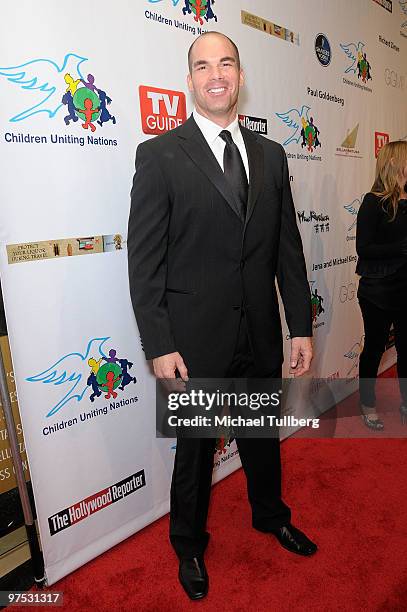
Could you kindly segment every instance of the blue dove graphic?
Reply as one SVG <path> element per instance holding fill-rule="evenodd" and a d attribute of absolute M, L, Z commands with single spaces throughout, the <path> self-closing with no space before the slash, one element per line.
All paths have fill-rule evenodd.
<path fill-rule="evenodd" d="M 363 196 L 362 194 L 361 198 L 355 198 L 351 203 L 344 206 L 344 209 L 352 215 L 356 217 L 361 204 L 362 199 L 363 201 Z M 348 229 L 348 232 L 351 231 L 356 224 L 357 220 L 355 219 L 352 224 Z"/>
<path fill-rule="evenodd" d="M 46 416 L 49 417 L 57 412 L 72 399 L 76 398 L 78 402 L 81 401 L 88 387 L 86 376 L 89 370 L 87 361 L 91 353 L 106 357 L 102 348 L 105 342 L 111 338 L 108 337 L 90 339 L 84 354 L 76 352 L 67 354 L 51 366 L 42 372 L 25 379 L 30 382 L 41 382 L 46 384 L 65 385 L 64 392 L 69 385 L 69 390 L 52 408 Z"/>
<path fill-rule="evenodd" d="M 283 147 L 287 145 L 294 141 L 298 143 L 300 139 L 302 126 L 301 119 L 304 118 L 309 122 L 308 112 L 310 111 L 310 107 L 303 105 L 300 112 L 298 109 L 293 108 L 284 113 L 275 113 L 287 126 L 293 130 L 290 137 L 283 143 Z"/>
<path fill-rule="evenodd" d="M 342 49 L 350 60 L 352 60 L 352 64 L 345 70 L 345 74 L 351 72 L 356 73 L 358 60 L 358 52 L 362 53 L 362 51 L 365 46 L 365 44 L 359 41 L 357 45 L 353 43 L 345 44 L 340 44 L 341 49 Z"/>
<path fill-rule="evenodd" d="M 17 66 L 7 67 L 0 67 L 0 76 L 4 76 L 11 82 L 18 85 L 22 88 L 33 92 L 33 105 L 11 118 L 9 122 L 17 122 L 39 113 L 47 113 L 49 118 L 53 118 L 62 106 L 61 99 L 61 75 L 62 77 L 62 85 L 64 85 L 63 76 L 67 73 L 74 75 L 78 74 L 80 78 L 83 78 L 80 69 L 81 64 L 88 59 L 73 53 L 67 53 L 60 68 L 53 60 L 47 59 L 36 59 Z"/>

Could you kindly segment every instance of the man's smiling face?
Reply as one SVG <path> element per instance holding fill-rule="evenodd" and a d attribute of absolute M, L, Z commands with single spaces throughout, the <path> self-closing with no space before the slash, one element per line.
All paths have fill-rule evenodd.
<path fill-rule="evenodd" d="M 237 113 L 237 105 L 240 86 L 243 86 L 243 73 L 239 65 L 239 60 L 232 44 L 224 35 L 212 33 L 204 36 L 196 41 L 191 51 L 190 64 L 190 73 L 187 78 L 188 85 L 190 92 L 194 94 L 196 108 L 199 113 L 223 127 L 227 126 L 235 117 Z"/>

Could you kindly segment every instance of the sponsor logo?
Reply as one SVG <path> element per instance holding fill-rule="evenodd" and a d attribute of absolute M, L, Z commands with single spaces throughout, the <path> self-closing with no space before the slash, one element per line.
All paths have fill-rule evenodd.
<path fill-rule="evenodd" d="M 112 109 L 112 99 L 106 90 L 104 83 L 99 81 L 99 76 L 92 73 L 84 74 L 84 66 L 89 59 L 74 53 L 67 53 L 60 64 L 49 58 L 41 58 L 30 60 L 16 66 L 0 67 L 0 77 L 4 77 L 14 87 L 18 87 L 24 90 L 24 109 L 13 109 L 8 121 L 13 124 L 25 124 L 34 125 L 36 116 L 46 117 L 50 120 L 58 119 L 58 126 L 65 125 L 65 130 L 75 130 L 77 134 L 57 133 L 34 135 L 23 131 L 19 132 L 8 131 L 4 135 L 5 142 L 16 144 L 73 144 L 82 146 L 89 145 L 117 146 L 117 140 L 92 135 L 108 124 L 116 125 L 116 115 Z"/>
<path fill-rule="evenodd" d="M 400 26 L 400 35 L 407 38 L 407 0 L 399 0 L 399 5 L 403 16 L 403 20 Z"/>
<path fill-rule="evenodd" d="M 184 0 L 184 5 L 182 10 L 183 15 L 192 15 L 195 21 L 202 25 L 203 25 L 205 19 L 206 23 L 211 20 L 218 21 L 217 17 L 213 10 L 213 5 L 215 0 Z"/>
<path fill-rule="evenodd" d="M 375 157 L 377 158 L 380 150 L 384 145 L 388 143 L 390 139 L 388 133 L 376 132 L 375 130 Z"/>
<path fill-rule="evenodd" d="M 398 46 L 396 45 L 391 41 L 387 40 L 384 38 L 379 34 L 378 39 L 379 37 L 379 42 L 380 42 L 388 47 L 393 50 L 397 52 L 401 51 L 400 50 Z"/>
<path fill-rule="evenodd" d="M 141 470 L 110 486 L 97 492 L 86 498 L 49 517 L 48 522 L 50 534 L 52 536 L 67 528 L 71 527 L 83 520 L 117 502 L 121 501 L 126 497 L 146 486 L 146 482 L 144 469 Z"/>
<path fill-rule="evenodd" d="M 35 261 L 65 257 L 78 256 L 122 250 L 123 246 L 126 242 L 119 233 L 110 235 L 68 238 L 6 245 L 9 264 L 24 263 L 31 261 Z"/>
<path fill-rule="evenodd" d="M 356 378 L 357 376 L 359 364 L 360 356 L 363 350 L 365 336 L 362 335 L 359 341 L 355 342 L 352 346 L 343 356 L 349 360 L 348 365 L 348 370 L 346 374 L 347 377 L 352 377 Z"/>
<path fill-rule="evenodd" d="M 310 288 L 311 294 L 311 300 L 312 316 L 313 328 L 315 329 L 324 325 L 324 321 L 319 321 L 319 317 L 326 311 L 323 306 L 324 298 L 318 293 L 318 289 L 315 285 L 316 281 L 309 281 Z"/>
<path fill-rule="evenodd" d="M 322 379 L 313 377 L 311 379 L 311 383 L 309 392 L 310 396 L 317 394 L 320 390 L 326 388 L 327 382 L 335 380 L 340 378 L 339 370 L 335 372 L 330 374 Z"/>
<path fill-rule="evenodd" d="M 144 15 L 146 19 L 168 26 L 183 30 L 188 31 L 194 35 L 199 35 L 207 31 L 200 27 L 211 21 L 218 22 L 218 17 L 214 10 L 215 0 L 147 0 L 148 6 L 156 8 L 170 6 L 177 11 L 180 19 L 166 17 L 161 14 L 151 10 L 146 9 Z M 181 17 L 189 18 L 188 22 L 182 21 Z"/>
<path fill-rule="evenodd" d="M 375 3 L 379 5 L 385 9 L 389 12 L 392 13 L 392 0 L 373 0 Z"/>
<path fill-rule="evenodd" d="M 401 75 L 396 71 L 390 68 L 385 68 L 384 74 L 385 80 L 386 85 L 404 91 L 406 83 L 406 75 Z"/>
<path fill-rule="evenodd" d="M 314 97 L 317 97 L 322 100 L 332 102 L 339 104 L 343 107 L 345 102 L 343 98 L 338 97 L 334 94 L 330 94 L 329 92 L 318 89 L 313 89 L 308 86 L 307 89 L 307 94 Z"/>
<path fill-rule="evenodd" d="M 297 155 L 287 153 L 287 157 L 300 159 L 321 161 L 321 156 L 311 155 L 317 147 L 321 147 L 320 135 L 320 131 L 316 124 L 314 117 L 309 114 L 311 109 L 309 106 L 303 105 L 301 109 L 293 108 L 285 112 L 275 114 L 285 125 L 289 133 L 282 145 L 287 146 L 293 143 L 301 144 L 301 149 L 305 148 L 309 154 L 297 153 Z"/>
<path fill-rule="evenodd" d="M 356 294 L 357 290 L 357 286 L 355 282 L 350 282 L 346 284 L 341 286 L 339 290 L 339 302 L 343 304 L 351 301 L 355 299 Z"/>
<path fill-rule="evenodd" d="M 349 78 L 343 77 L 343 83 L 349 85 L 356 87 L 368 92 L 372 93 L 372 89 L 366 85 L 367 83 L 372 80 L 372 68 L 365 49 L 365 44 L 360 41 L 357 43 L 341 43 L 340 47 L 347 57 L 346 67 L 344 73 L 350 76 L 357 76 L 358 81 L 350 80 Z"/>
<path fill-rule="evenodd" d="M 332 56 L 331 47 L 329 41 L 325 35 L 320 32 L 316 37 L 314 45 L 316 56 L 319 62 L 322 66 L 326 67 L 330 64 Z"/>
<path fill-rule="evenodd" d="M 36 383 L 40 382 L 48 385 L 57 386 L 59 399 L 51 408 L 45 416 L 49 417 L 60 411 L 67 403 L 74 399 L 80 403 L 88 393 L 91 402 L 103 395 L 105 399 L 116 400 L 119 391 L 123 391 L 131 383 L 137 383 L 136 377 L 130 371 L 133 365 L 129 360 L 118 355 L 116 349 L 111 348 L 106 355 L 104 346 L 110 337 L 90 339 L 84 353 L 74 352 L 64 355 L 43 371 L 27 378 L 28 382 Z M 99 412 L 86 417 L 80 419 L 84 420 L 99 416 Z M 44 434 L 53 433 L 54 429 L 45 428 Z M 119 407 L 115 402 L 111 402 L 110 409 Z M 67 425 L 62 425 L 59 429 L 63 428 Z"/>
<path fill-rule="evenodd" d="M 267 119 L 255 117 L 239 114 L 238 118 L 241 125 L 259 134 L 267 135 L 268 132 L 267 129 L 268 128 Z"/>
<path fill-rule="evenodd" d="M 340 156 L 358 158 L 363 158 L 356 146 L 359 127 L 358 123 L 353 129 L 348 132 L 344 140 L 341 144 L 341 146 L 337 147 L 335 155 Z"/>
<path fill-rule="evenodd" d="M 287 28 L 283 27 L 263 18 L 242 10 L 241 13 L 241 20 L 242 24 L 252 27 L 262 32 L 294 44 L 299 45 L 299 34 L 293 32 Z"/>
<path fill-rule="evenodd" d="M 77 123 L 83 128 L 92 132 L 96 131 L 97 127 L 109 122 L 116 124 L 116 118 L 110 112 L 111 99 L 96 76 L 90 73 L 85 77 L 82 72 L 82 66 L 88 59 L 73 53 L 68 53 L 60 65 L 49 59 L 40 59 L 30 60 L 20 65 L 0 68 L 0 76 L 6 77 L 8 81 L 31 93 L 31 104 L 10 118 L 9 122 L 20 122 L 38 114 L 47 115 L 49 119 L 62 118 L 63 110 L 67 113 L 62 119 L 67 126 Z"/>
<path fill-rule="evenodd" d="M 155 135 L 162 134 L 180 125 L 185 122 L 187 117 L 186 110 L 186 101 L 185 94 L 182 92 L 141 85 L 139 89 L 140 108 L 142 123 L 142 129 L 145 134 L 150 134 Z"/>
<path fill-rule="evenodd" d="M 364 194 L 359 197 L 361 198 L 356 198 L 350 203 L 344 205 L 343 207 L 353 218 L 353 219 L 347 230 L 347 234 L 346 239 L 348 241 L 354 241 L 356 238 L 356 230 L 357 214 L 359 210 L 361 204 L 363 200 Z"/>
<path fill-rule="evenodd" d="M 308 212 L 304 211 L 297 211 L 297 215 L 298 219 L 300 225 L 304 223 L 312 223 L 315 234 L 329 233 L 330 227 L 330 219 L 328 214 L 318 213 L 312 210 Z"/>

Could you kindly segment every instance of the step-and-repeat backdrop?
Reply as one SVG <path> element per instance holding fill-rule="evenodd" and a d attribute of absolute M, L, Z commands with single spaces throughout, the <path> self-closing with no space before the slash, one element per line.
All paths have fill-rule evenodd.
<path fill-rule="evenodd" d="M 290 1 L 270 3 L 266 0 L 118 0 L 114 3 L 72 1 L 67 8 L 51 0 L 21 2 L 4 4 L 0 29 L 0 139 L 2 170 L 0 189 L 0 267 L 18 396 L 38 515 L 48 583 L 52 583 L 167 512 L 175 440 L 155 438 L 154 381 L 144 357 L 129 298 L 126 256 L 126 232 L 136 144 L 183 123 L 194 106 L 186 89 L 187 49 L 199 33 L 214 29 L 230 35 L 239 46 L 246 78 L 240 109 L 241 124 L 283 144 L 289 160 L 290 178 L 306 255 L 314 321 L 315 355 L 311 376 L 350 379 L 348 390 L 355 389 L 363 332 L 356 297 L 355 220 L 363 195 L 372 185 L 376 152 L 386 141 L 407 137 L 407 6 L 403 0 Z M 216 480 L 240 465 L 235 446 L 223 438 L 214 454 Z M 383 365 L 395 359 L 391 353 Z"/>

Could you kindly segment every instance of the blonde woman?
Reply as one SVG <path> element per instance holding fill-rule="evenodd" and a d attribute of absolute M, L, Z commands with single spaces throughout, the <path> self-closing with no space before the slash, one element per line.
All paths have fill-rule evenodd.
<path fill-rule="evenodd" d="M 357 217 L 356 249 L 359 257 L 356 272 L 361 276 L 358 291 L 358 297 L 364 324 L 365 336 L 364 347 L 360 357 L 360 405 L 363 419 L 366 426 L 375 430 L 381 430 L 385 427 L 376 410 L 375 381 L 392 322 L 394 327 L 397 356 L 397 368 L 402 399 L 400 410 L 402 422 L 407 424 L 407 210 L 407 141 L 395 141 L 387 144 L 379 151 L 376 167 L 376 176 L 371 191 L 365 195 Z"/>

